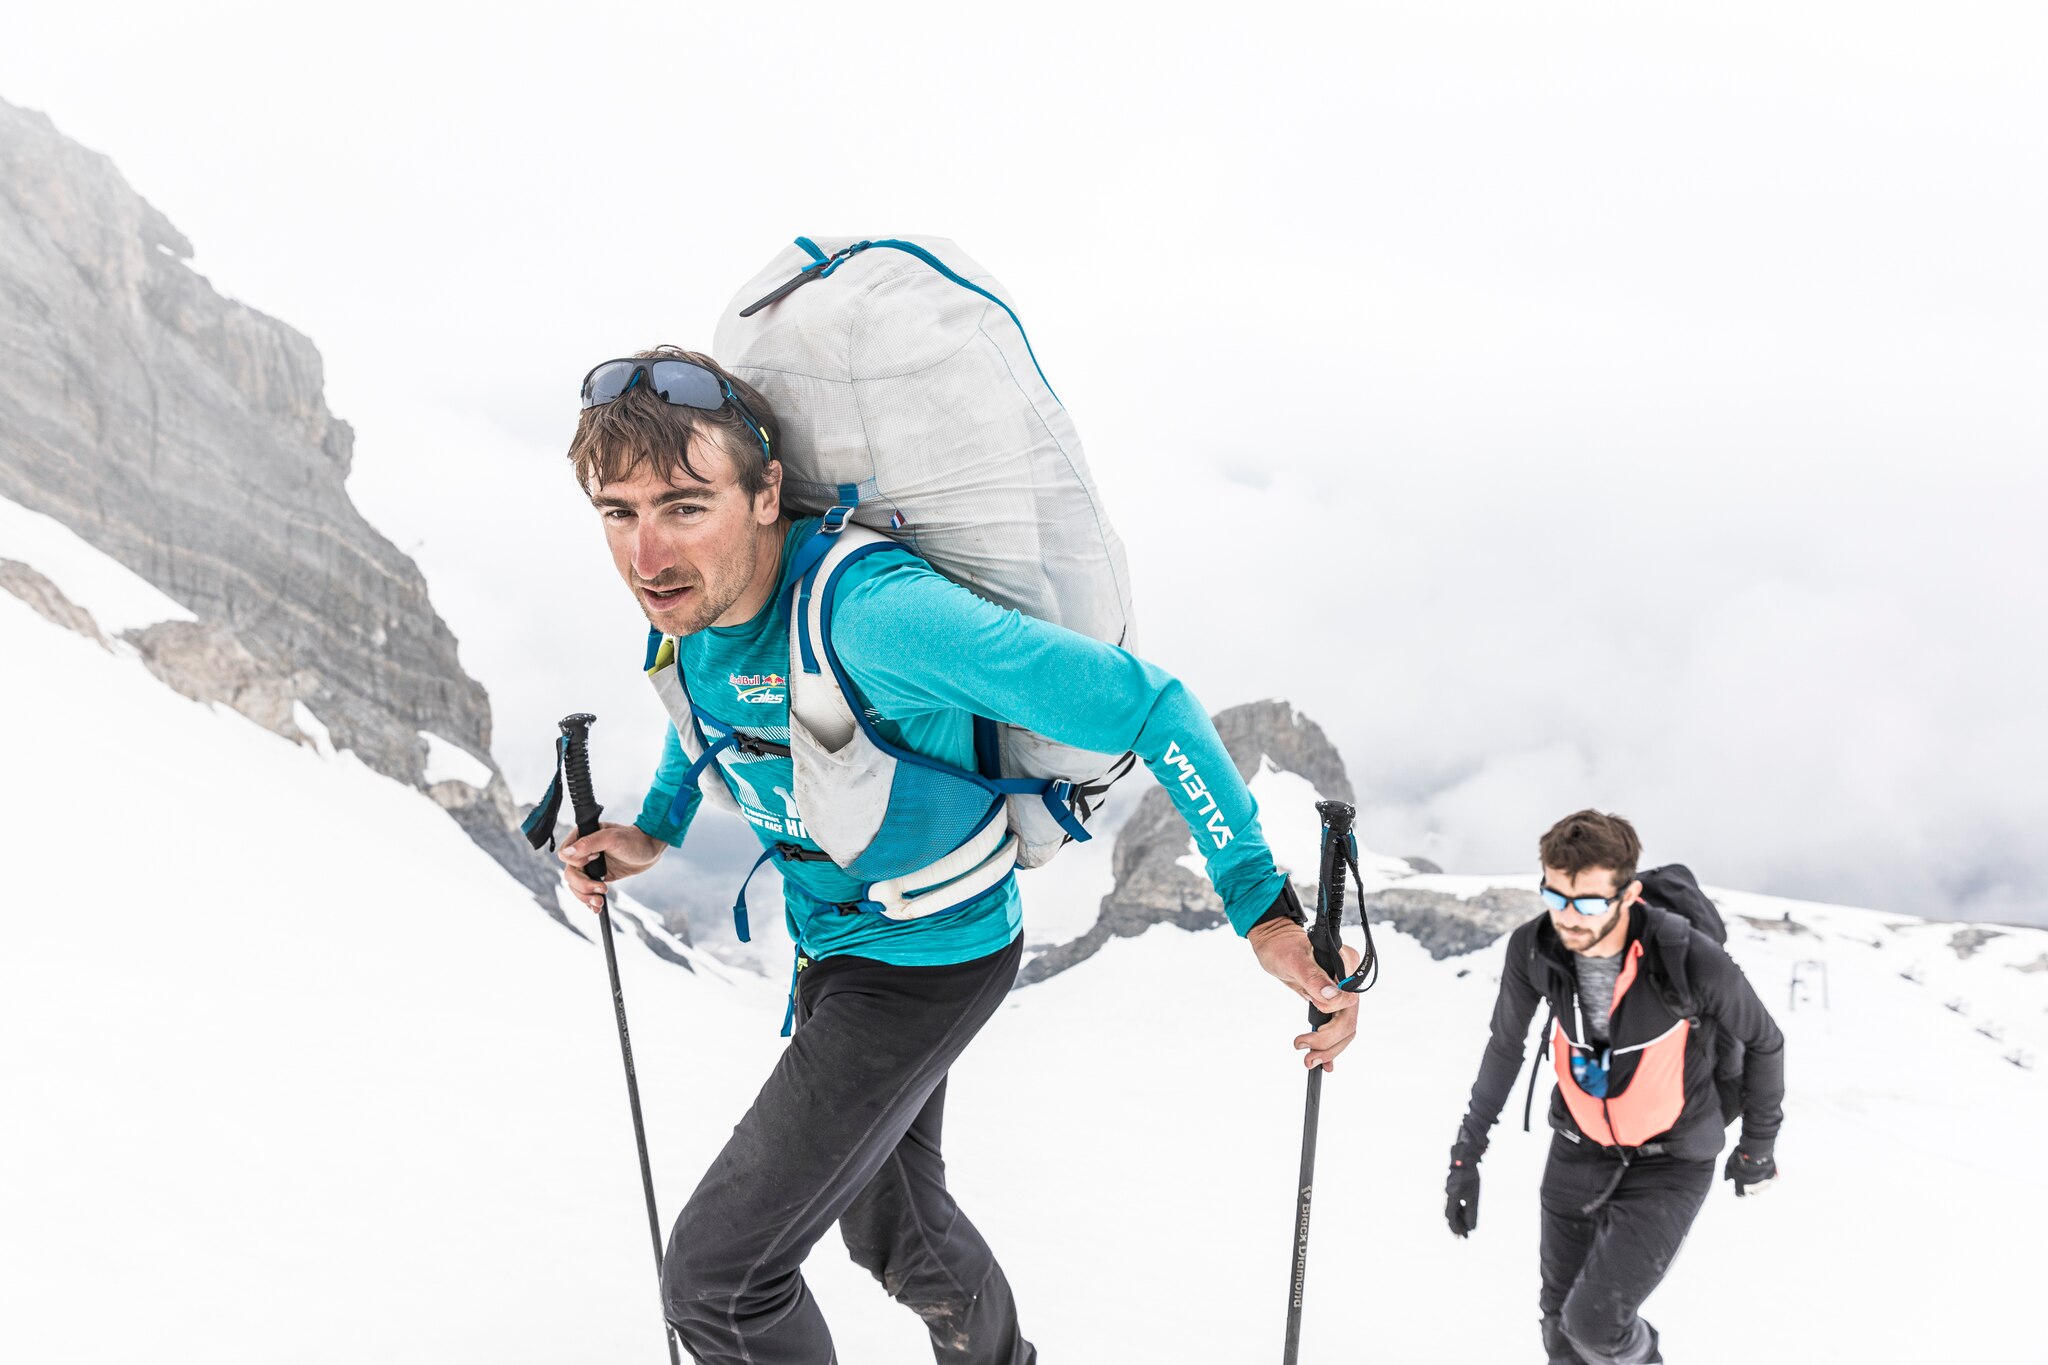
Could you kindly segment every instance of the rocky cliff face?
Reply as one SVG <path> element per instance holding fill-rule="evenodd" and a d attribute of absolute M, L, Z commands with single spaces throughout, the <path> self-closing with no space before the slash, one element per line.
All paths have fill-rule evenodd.
<path fill-rule="evenodd" d="M 432 730 L 490 765 L 490 709 L 484 689 L 459 666 L 454 638 L 433 607 L 419 569 L 361 517 L 345 490 L 354 434 L 324 404 L 321 358 L 310 341 L 283 323 L 221 296 L 188 265 L 190 242 L 124 182 L 109 160 L 63 137 L 45 116 L 0 102 L 0 496 L 51 516 L 188 607 L 200 620 L 133 641 L 159 675 L 188 694 L 237 706 L 268 727 L 298 739 L 292 704 L 303 703 L 342 746 L 382 773 L 426 790 L 427 747 L 419 732 Z M 514 806 L 494 765 L 488 788 L 439 782 L 430 793 L 554 914 L 553 872 L 516 838 Z"/>
<path fill-rule="evenodd" d="M 1222 906 L 1206 879 L 1179 863 L 1191 847 L 1189 832 L 1163 789 L 1152 789 L 1118 834 L 1113 856 L 1114 888 L 1103 900 L 1096 923 L 1081 937 L 1038 953 L 1022 969 L 1019 986 L 1044 980 L 1090 957 L 1112 938 L 1138 935 L 1158 923 L 1193 931 L 1226 924 Z M 1231 708 L 1213 717 L 1218 731 L 1241 775 L 1249 782 L 1265 759 L 1277 769 L 1302 776 L 1325 798 L 1356 802 L 1342 759 L 1319 726 L 1284 701 L 1270 700 Z M 1533 892 L 1488 891 L 1468 900 L 1440 892 L 1397 886 L 1370 892 L 1365 900 L 1375 923 L 1385 922 L 1420 939 L 1437 959 L 1481 947 L 1535 912 L 1537 902 Z M 1306 902 L 1313 897 L 1313 883 L 1297 871 L 1296 880 Z"/>

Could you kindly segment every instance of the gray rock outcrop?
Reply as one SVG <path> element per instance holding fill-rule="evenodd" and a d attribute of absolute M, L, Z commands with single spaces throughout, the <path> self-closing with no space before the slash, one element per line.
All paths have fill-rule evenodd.
<path fill-rule="evenodd" d="M 9 592 L 48 620 L 98 643 L 105 649 L 109 643 L 90 612 L 70 599 L 58 586 L 34 567 L 12 559 L 0 558 L 0 589 Z"/>
<path fill-rule="evenodd" d="M 1134 936 L 1161 922 L 1196 931 L 1226 923 L 1222 905 L 1205 878 L 1179 864 L 1188 847 L 1189 831 L 1164 789 L 1153 786 L 1118 833 L 1113 854 L 1114 889 L 1102 900 L 1096 923 L 1079 938 L 1037 954 L 1021 969 L 1019 986 L 1041 981 L 1092 956 L 1112 938 Z M 1241 776 L 1248 781 L 1258 770 L 1262 758 L 1270 758 L 1278 769 L 1298 773 L 1329 799 L 1355 800 L 1342 760 L 1320 727 L 1283 701 L 1269 700 L 1231 708 L 1215 715 L 1216 728 Z M 1131 781 L 1150 782 L 1142 769 L 1129 776 Z"/>
<path fill-rule="evenodd" d="M 195 613 L 198 629 L 145 633 L 136 643 L 159 674 L 189 694 L 246 708 L 257 721 L 285 734 L 293 701 L 303 702 L 333 737 L 378 772 L 424 789 L 427 747 L 419 731 L 434 731 L 490 765 L 491 716 L 485 690 L 460 667 L 453 635 L 435 611 L 419 568 L 362 518 L 345 490 L 354 434 L 324 403 L 321 357 L 309 340 L 285 324 L 220 295 L 188 265 L 192 244 L 126 183 L 108 159 L 62 136 L 47 117 L 0 102 L 0 496 L 52 517 Z M 557 917 L 553 871 L 515 836 L 516 810 L 495 767 L 488 788 L 437 795 L 469 832 Z"/>
<path fill-rule="evenodd" d="M 216 622 L 166 621 L 124 633 L 123 639 L 135 646 L 147 668 L 168 686 L 193 700 L 224 703 L 274 733 L 302 744 L 311 742 L 294 720 L 294 703 L 304 696 L 317 695 L 319 679 L 308 669 L 284 676 L 252 655 L 230 630 Z"/>
<path fill-rule="evenodd" d="M 1960 960 L 1966 960 L 1993 940 L 2006 936 L 2005 931 L 1974 926 L 1956 930 L 1948 944 Z"/>
<path fill-rule="evenodd" d="M 1541 900 L 1533 890 L 1493 887 L 1467 898 L 1415 887 L 1395 886 L 1366 895 L 1365 905 L 1374 924 L 1384 923 L 1416 939 L 1437 960 L 1478 950 L 1541 912 Z M 1355 907 L 1345 922 L 1357 923 Z"/>

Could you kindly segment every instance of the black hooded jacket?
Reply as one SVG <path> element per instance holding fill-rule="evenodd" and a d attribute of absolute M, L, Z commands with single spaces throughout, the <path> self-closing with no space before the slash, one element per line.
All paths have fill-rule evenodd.
<path fill-rule="evenodd" d="M 1650 1041 L 1681 1019 L 1693 1020 L 1684 1047 L 1683 1110 L 1667 1131 L 1635 1142 L 1680 1160 L 1712 1160 L 1722 1150 L 1726 1123 L 1715 1081 L 1716 1050 L 1731 1055 L 1734 1044 L 1744 1052 L 1740 1081 L 1741 1147 L 1752 1156 L 1770 1155 L 1782 1120 L 1783 1036 L 1727 951 L 1678 915 L 1639 902 L 1631 907 L 1624 954 L 1643 944 L 1639 976 L 1617 1005 L 1609 1028 L 1615 1053 L 1614 1086 L 1618 1093 L 1629 1082 L 1626 1049 Z M 1488 1043 L 1454 1152 L 1475 1161 L 1486 1148 L 1489 1132 L 1520 1074 L 1531 1024 L 1539 1005 L 1547 1001 L 1569 1034 L 1575 1033 L 1577 979 L 1571 956 L 1544 913 L 1515 930 L 1509 939 Z M 1576 1122 L 1561 1092 L 1554 1087 L 1548 1111 L 1552 1127 L 1580 1139 L 1586 1148 L 1599 1145 Z"/>

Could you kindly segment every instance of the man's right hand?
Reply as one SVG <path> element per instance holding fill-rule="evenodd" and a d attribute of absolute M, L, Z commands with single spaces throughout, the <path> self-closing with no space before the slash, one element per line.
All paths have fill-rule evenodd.
<path fill-rule="evenodd" d="M 1348 1046 L 1357 1031 L 1359 995 L 1342 990 L 1318 965 L 1306 930 L 1290 919 L 1274 918 L 1255 925 L 1247 937 L 1262 967 L 1302 999 L 1330 1018 L 1324 1024 L 1294 1039 L 1295 1050 L 1306 1052 L 1305 1067 L 1333 1071 L 1335 1058 Z M 1341 950 L 1345 973 L 1356 971 L 1361 957 L 1356 949 L 1344 944 Z"/>
<path fill-rule="evenodd" d="M 584 875 L 583 866 L 601 854 L 605 855 L 609 881 L 644 873 L 657 862 L 668 845 L 632 824 L 615 824 L 606 822 L 595 832 L 559 846 L 558 856 L 565 865 L 565 881 L 574 895 L 594 911 L 603 910 L 605 884 Z"/>
<path fill-rule="evenodd" d="M 1452 1233 L 1462 1239 L 1476 1229 L 1480 1182 L 1477 1156 L 1454 1155 L 1447 1182 L 1446 1218 Z"/>
<path fill-rule="evenodd" d="M 1724 1178 L 1733 1182 L 1738 1197 L 1765 1192 L 1778 1177 L 1779 1173 L 1772 1154 L 1754 1155 L 1739 1145 L 1729 1156 L 1724 1168 Z"/>

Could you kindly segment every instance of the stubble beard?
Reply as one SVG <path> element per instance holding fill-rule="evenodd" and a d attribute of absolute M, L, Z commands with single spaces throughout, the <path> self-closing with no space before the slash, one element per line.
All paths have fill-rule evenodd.
<path fill-rule="evenodd" d="M 1575 932 L 1559 929 L 1559 937 L 1569 951 L 1579 955 L 1602 943 L 1615 927 L 1621 912 L 1619 906 L 1598 924 Z"/>
<path fill-rule="evenodd" d="M 745 592 L 758 566 L 759 548 L 756 537 L 749 534 L 743 550 L 728 559 L 713 565 L 713 571 L 705 576 L 690 600 L 678 609 L 657 614 L 640 594 L 635 594 L 650 624 L 665 635 L 681 637 L 694 634 L 710 627 L 726 614 Z M 638 586 L 657 590 L 685 585 L 655 581 Z"/>

